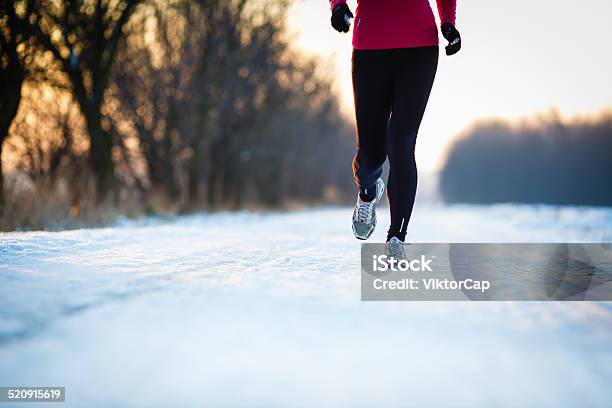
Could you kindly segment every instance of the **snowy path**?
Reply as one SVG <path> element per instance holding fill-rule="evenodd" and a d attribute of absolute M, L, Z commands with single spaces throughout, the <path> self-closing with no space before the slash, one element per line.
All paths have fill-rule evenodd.
<path fill-rule="evenodd" d="M 342 405 L 495 406 L 610 406 L 612 399 L 612 304 L 585 302 L 561 303 L 475 303 L 359 302 L 359 243 L 350 237 L 350 209 L 323 209 L 281 214 L 221 214 L 184 217 L 169 222 L 152 220 L 120 222 L 116 227 L 59 232 L 0 233 L 0 385 L 66 385 L 68 406 L 138 406 Z M 506 205 L 487 207 L 465 206 L 417 206 L 408 239 L 423 242 L 612 242 L 612 209 L 582 209 Z M 381 242 L 388 220 L 383 209 L 374 239 Z"/>

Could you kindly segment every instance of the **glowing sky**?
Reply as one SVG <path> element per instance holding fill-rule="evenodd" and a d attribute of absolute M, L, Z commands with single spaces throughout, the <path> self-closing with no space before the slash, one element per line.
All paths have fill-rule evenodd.
<path fill-rule="evenodd" d="M 548 110 L 554 106 L 564 115 L 595 112 L 612 105 L 612 52 L 610 43 L 612 35 L 612 3 L 608 0 L 515 0 L 510 2 L 497 0 L 459 0 L 457 7 L 457 27 L 462 34 L 463 50 L 455 56 L 448 57 L 441 53 L 436 81 L 420 131 L 417 148 L 417 160 L 421 169 L 432 170 L 439 167 L 448 141 L 476 119 L 491 116 L 512 118 Z M 336 74 L 336 85 L 347 114 L 353 119 L 350 73 L 351 35 L 336 33 L 329 25 L 329 6 L 327 0 L 297 0 L 291 15 L 290 25 L 300 46 L 327 59 L 333 58 Z M 356 1 L 349 0 L 350 9 L 355 10 Z M 434 0 L 431 5 L 436 13 Z"/>

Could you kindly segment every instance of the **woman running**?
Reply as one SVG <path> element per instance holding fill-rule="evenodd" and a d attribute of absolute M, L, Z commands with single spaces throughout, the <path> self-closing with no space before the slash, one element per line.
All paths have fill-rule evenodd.
<path fill-rule="evenodd" d="M 418 130 L 425 110 L 436 72 L 438 59 L 438 37 L 435 19 L 428 0 L 358 0 L 353 33 L 352 75 L 357 129 L 357 151 L 353 161 L 353 174 L 359 189 L 352 222 L 354 237 L 364 240 L 370 237 L 376 225 L 375 207 L 383 195 L 385 185 L 381 177 L 385 160 L 389 158 L 390 167 L 387 192 L 390 207 L 391 223 L 387 236 L 387 250 L 392 253 L 405 255 L 403 245 L 415 198 L 417 182 L 417 171 L 415 159 L 415 147 Z M 445 50 L 447 55 L 455 54 L 461 47 L 460 35 L 455 26 L 456 0 L 437 0 L 442 34 L 449 43 Z M 345 0 L 330 0 L 332 14 L 331 24 L 338 32 L 348 32 L 353 15 Z"/>

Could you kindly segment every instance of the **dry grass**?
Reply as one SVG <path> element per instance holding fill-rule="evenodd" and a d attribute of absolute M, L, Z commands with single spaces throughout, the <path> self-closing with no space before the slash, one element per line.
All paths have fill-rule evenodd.
<path fill-rule="evenodd" d="M 22 177 L 13 176 L 6 179 L 3 204 L 0 208 L 0 231 L 29 230 L 58 230 L 79 228 L 89 226 L 106 224 L 113 221 L 120 215 L 134 216 L 142 213 L 136 203 L 129 204 L 127 200 L 122 200 L 118 203 L 108 200 L 101 203 L 96 203 L 93 183 L 85 180 L 76 188 L 69 186 L 65 180 L 52 181 L 48 179 L 39 180 L 35 183 Z"/>

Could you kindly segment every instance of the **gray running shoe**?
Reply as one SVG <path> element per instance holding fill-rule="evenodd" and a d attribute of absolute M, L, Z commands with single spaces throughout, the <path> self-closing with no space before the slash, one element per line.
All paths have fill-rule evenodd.
<path fill-rule="evenodd" d="M 375 207 L 382 197 L 384 191 L 385 185 L 382 179 L 380 177 L 376 182 L 376 196 L 372 201 L 368 202 L 362 201 L 358 193 L 358 195 L 352 219 L 352 228 L 356 239 L 365 240 L 369 238 L 373 232 L 376 226 L 376 218 Z"/>
<path fill-rule="evenodd" d="M 397 260 L 407 260 L 407 255 L 405 249 L 405 244 L 396 237 L 392 237 L 385 245 L 385 253 L 389 258 L 393 258 Z"/>

